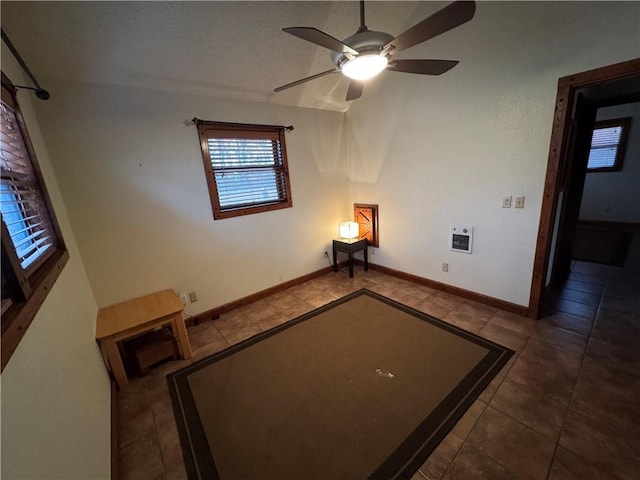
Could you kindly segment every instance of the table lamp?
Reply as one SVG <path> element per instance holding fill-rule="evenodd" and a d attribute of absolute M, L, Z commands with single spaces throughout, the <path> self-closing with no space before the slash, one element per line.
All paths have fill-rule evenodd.
<path fill-rule="evenodd" d="M 350 239 L 357 238 L 359 235 L 359 223 L 351 221 L 347 221 L 340 224 L 339 229 L 339 233 L 341 238 L 345 238 Z"/>

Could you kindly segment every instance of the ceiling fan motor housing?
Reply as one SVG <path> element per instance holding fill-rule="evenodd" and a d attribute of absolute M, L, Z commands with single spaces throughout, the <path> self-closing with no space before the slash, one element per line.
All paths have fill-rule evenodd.
<path fill-rule="evenodd" d="M 366 31 L 359 32 L 343 40 L 343 43 L 358 51 L 360 55 L 369 53 L 371 54 L 380 52 L 383 46 L 390 42 L 394 37 L 384 32 L 365 30 Z M 353 55 L 332 51 L 330 55 L 333 62 L 339 67 L 343 65 L 345 61 L 352 59 Z"/>

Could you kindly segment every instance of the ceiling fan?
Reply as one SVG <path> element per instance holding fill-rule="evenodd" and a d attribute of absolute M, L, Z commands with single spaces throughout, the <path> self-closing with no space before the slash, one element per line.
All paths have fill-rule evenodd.
<path fill-rule="evenodd" d="M 414 46 L 448 31 L 472 19 L 475 13 L 475 1 L 457 1 L 452 3 L 413 26 L 395 38 L 388 33 L 368 30 L 364 16 L 364 1 L 360 1 L 360 26 L 355 34 L 341 41 L 313 27 L 286 27 L 283 31 L 315 44 L 332 50 L 330 56 L 336 67 L 273 89 L 275 93 L 333 73 L 341 72 L 351 79 L 346 96 L 347 102 L 359 98 L 362 94 L 365 80 L 372 78 L 384 70 L 427 75 L 441 75 L 457 65 L 458 61 L 449 60 L 403 59 L 394 60 L 392 56 L 398 52 Z"/>

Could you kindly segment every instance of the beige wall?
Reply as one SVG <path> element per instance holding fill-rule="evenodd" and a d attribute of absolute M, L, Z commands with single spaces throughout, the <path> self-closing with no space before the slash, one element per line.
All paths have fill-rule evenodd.
<path fill-rule="evenodd" d="M 30 92 L 23 90 L 17 95 L 70 255 L 70 259 L 36 317 L 1 375 L 1 442 L 2 454 L 1 477 L 7 479 L 45 478 L 50 479 L 108 479 L 110 474 L 110 383 L 94 338 L 97 307 L 83 266 L 43 138 L 39 123 L 33 111 L 34 103 L 40 101 Z M 2 44 L 2 70 L 17 84 L 27 84 L 15 60 Z"/>
<path fill-rule="evenodd" d="M 347 114 L 349 150 L 350 201 L 380 204 L 380 247 L 374 262 L 527 307 L 558 78 L 637 57 L 640 34 L 640 3 L 631 2 L 478 2 L 476 15 L 471 22 L 407 52 L 406 58 L 455 58 L 462 62 L 449 72 L 439 77 L 387 73 L 367 86 L 362 100 L 354 103 Z M 450 223 L 472 224 L 475 228 L 472 255 L 448 251 L 448 235 Z M 501 198 L 505 196 L 525 196 L 525 209 L 501 208 Z M 437 6 L 425 2 L 414 19 L 422 18 Z M 441 262 L 449 263 L 449 273 L 441 272 Z"/>
<path fill-rule="evenodd" d="M 347 177 L 341 150 L 344 116 L 340 113 L 218 99 L 207 97 L 130 88 L 56 81 L 47 79 L 53 98 L 37 110 L 62 189 L 90 282 L 100 307 L 161 289 L 172 288 L 179 292 L 196 292 L 200 301 L 187 306 L 187 313 L 195 314 L 328 266 L 324 253 L 337 233 L 338 223 L 348 217 Z M 196 127 L 189 121 L 194 117 L 209 120 L 266 124 L 294 125 L 294 131 L 285 133 L 293 201 L 293 208 L 247 216 L 213 221 Z"/>

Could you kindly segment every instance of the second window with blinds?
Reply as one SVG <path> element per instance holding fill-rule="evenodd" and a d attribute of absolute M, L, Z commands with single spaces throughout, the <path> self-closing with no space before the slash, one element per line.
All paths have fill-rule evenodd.
<path fill-rule="evenodd" d="M 292 207 L 292 202 L 284 133 L 285 127 L 244 124 L 234 124 L 193 119 L 197 126 L 214 219 L 220 219 Z"/>

